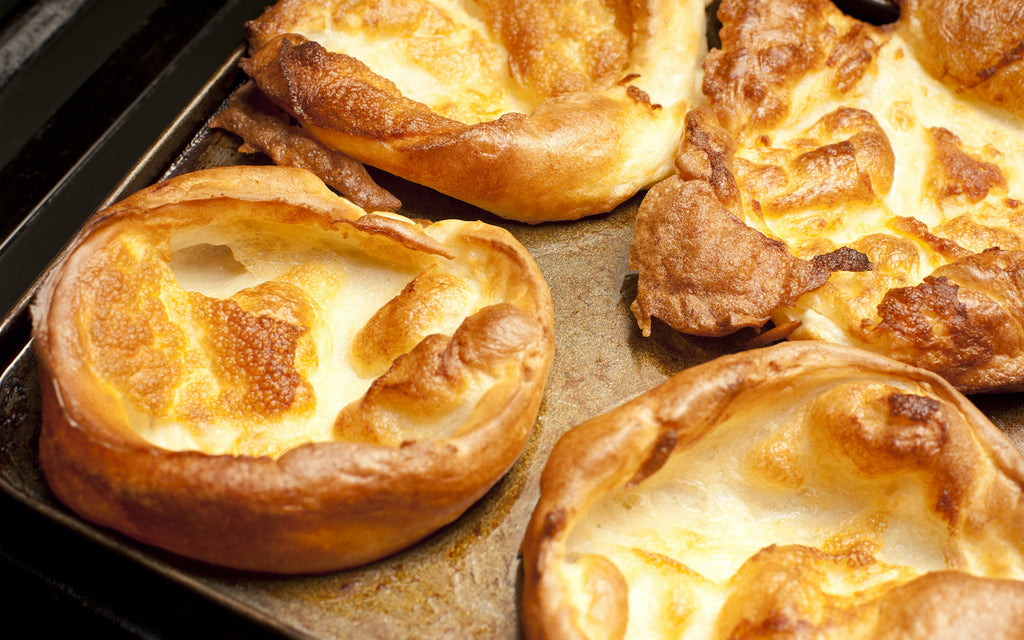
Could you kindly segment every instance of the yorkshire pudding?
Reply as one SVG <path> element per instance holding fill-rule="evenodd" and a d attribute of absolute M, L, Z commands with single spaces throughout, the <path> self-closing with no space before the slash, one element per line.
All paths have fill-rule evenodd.
<path fill-rule="evenodd" d="M 366 563 L 403 549 L 458 517 L 508 470 L 522 452 L 535 420 L 553 353 L 552 308 L 546 282 L 525 250 L 508 232 L 483 223 L 446 220 L 423 226 L 396 215 L 368 214 L 330 191 L 309 171 L 272 167 L 221 167 L 179 176 L 143 190 L 97 214 L 46 277 L 32 309 L 44 404 L 39 453 L 43 474 L 58 498 L 83 518 L 185 556 L 228 567 L 286 573 L 327 571 Z"/>
<path fill-rule="evenodd" d="M 705 49 L 705 0 L 578 1 L 553 3 L 533 1 L 457 3 L 368 0 L 359 2 L 282 0 L 247 25 L 250 54 L 241 64 L 265 95 L 299 123 L 306 133 L 325 147 L 508 218 L 533 223 L 548 220 L 567 220 L 608 211 L 641 189 L 670 174 L 685 111 L 699 95 L 699 65 Z"/>
<path fill-rule="evenodd" d="M 821 339 L 854 345 L 938 372 L 966 393 L 1024 389 L 1024 67 L 1020 52 L 1024 35 L 1024 1 L 903 1 L 898 23 L 877 27 L 846 16 L 827 0 L 723 0 L 720 9 L 722 46 L 707 55 L 703 88 L 709 105 L 690 111 L 674 175 L 649 190 L 640 206 L 630 261 L 640 276 L 634 314 L 646 334 L 655 316 L 679 331 L 701 335 L 720 335 L 774 321 L 774 338 Z"/>
<path fill-rule="evenodd" d="M 785 343 L 728 356 L 688 369 L 639 397 L 570 430 L 557 441 L 541 477 L 541 495 L 523 541 L 523 624 L 530 640 L 649 638 L 1020 638 L 1024 607 L 1024 458 L 983 414 L 938 375 L 869 352 L 821 341 Z"/>

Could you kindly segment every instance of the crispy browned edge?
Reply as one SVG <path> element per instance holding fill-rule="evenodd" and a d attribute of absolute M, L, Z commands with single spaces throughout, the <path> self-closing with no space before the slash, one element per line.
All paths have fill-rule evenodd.
<path fill-rule="evenodd" d="M 769 128 L 788 111 L 789 92 L 783 90 L 825 54 L 815 34 L 825 33 L 829 15 L 840 15 L 830 0 L 790 0 L 769 5 L 762 0 L 725 0 L 721 7 L 723 49 L 710 51 L 705 65 L 704 92 L 709 95 L 710 107 L 692 109 L 687 116 L 687 132 L 677 160 L 678 173 L 650 189 L 637 217 L 637 237 L 644 240 L 631 249 L 630 266 L 641 272 L 634 312 L 645 335 L 650 332 L 650 318 L 656 316 L 677 330 L 700 335 L 721 335 L 745 327 L 763 327 L 774 310 L 793 304 L 803 292 L 819 287 L 831 269 L 857 270 L 827 254 L 808 262 L 796 258 L 774 239 L 769 239 L 736 217 L 739 196 L 732 159 L 735 143 L 727 132 L 749 126 Z M 1021 339 L 1017 282 L 1024 263 L 1024 252 L 999 250 L 963 257 L 934 271 L 921 285 L 890 290 L 880 307 L 876 349 L 936 371 L 967 393 L 1020 391 L 1024 382 L 1024 371 L 1015 354 Z M 911 42 L 925 66 L 943 82 L 1014 113 L 1013 99 L 995 94 L 997 83 L 1024 76 L 1023 21 L 1013 22 L 1013 17 L 1024 12 L 1022 0 L 972 2 L 966 19 L 956 17 L 966 4 L 956 0 L 937 11 L 938 0 L 907 0 L 900 22 L 877 29 L 878 34 L 896 30 Z M 836 78 L 842 84 L 856 79 L 872 56 L 857 54 Z M 960 36 L 975 44 L 984 38 L 985 24 L 996 30 L 991 41 L 971 52 L 961 51 Z M 858 22 L 850 32 L 851 41 L 871 46 L 860 31 L 875 29 Z M 973 74 L 990 79 L 971 91 L 957 80 Z M 796 323 L 770 331 L 769 338 L 786 338 Z M 668 221 L 686 231 L 669 235 L 657 230 Z M 835 52 L 856 53 L 858 48 L 837 46 Z"/>
<path fill-rule="evenodd" d="M 223 108 L 209 122 L 210 128 L 221 128 L 232 132 L 244 140 L 238 151 L 245 153 L 263 153 L 280 166 L 309 169 L 340 194 L 367 211 L 397 211 L 402 203 L 389 192 L 375 183 L 362 164 L 346 155 L 328 148 L 305 134 L 299 126 L 290 124 L 287 115 L 265 98 L 252 81 L 248 81 L 235 90 L 227 99 Z"/>
<path fill-rule="evenodd" d="M 405 548 L 454 519 L 480 497 L 519 459 L 536 417 L 553 355 L 552 308 L 547 284 L 525 249 L 505 231 L 482 223 L 468 223 L 460 239 L 497 251 L 521 270 L 524 307 L 543 328 L 541 343 L 524 356 L 518 378 L 485 398 L 492 416 L 464 433 L 443 441 L 421 441 L 396 447 L 336 442 L 301 445 L 276 459 L 168 451 L 148 443 L 131 430 L 116 408 L 102 402 L 106 392 L 88 383 L 78 354 L 67 355 L 76 328 L 67 316 L 72 292 L 63 288 L 75 278 L 79 251 L 88 253 L 90 242 L 116 230 L 117 220 L 163 204 L 208 199 L 239 198 L 250 202 L 253 215 L 261 215 L 265 203 L 289 203 L 289 222 L 326 226 L 332 217 L 358 221 L 352 206 L 332 194 L 307 171 L 274 167 L 226 167 L 184 175 L 146 189 L 96 215 L 63 260 L 50 271 L 34 305 L 34 346 L 40 365 L 43 416 L 39 446 L 40 464 L 55 496 L 85 519 L 120 531 L 143 542 L 211 563 L 241 569 L 287 573 L 320 572 L 363 564 Z"/>
<path fill-rule="evenodd" d="M 1000 473 L 1024 487 L 1024 459 L 1000 431 L 968 400 L 939 375 L 852 347 L 816 342 L 789 342 L 730 355 L 687 369 L 633 400 L 573 428 L 558 440 L 541 475 L 541 495 L 527 528 L 522 545 L 524 580 L 521 614 L 526 637 L 532 640 L 582 640 L 587 638 L 574 622 L 564 585 L 559 579 L 559 567 L 565 558 L 567 541 L 577 519 L 601 496 L 621 486 L 634 485 L 656 472 L 673 454 L 690 446 L 711 430 L 733 399 L 742 394 L 755 394 L 769 383 L 775 389 L 787 379 L 808 379 L 820 372 L 843 368 L 873 376 L 884 376 L 920 383 L 938 399 L 962 414 Z M 978 587 L 973 576 L 952 572 L 946 587 L 951 595 Z M 627 611 L 603 614 L 624 626 Z M 966 610 L 957 614 L 970 617 L 974 612 Z M 954 602 L 943 602 L 935 607 L 951 606 Z"/>
<path fill-rule="evenodd" d="M 1024 118 L 1024 3 L 1020 0 L 901 0 L 900 33 L 909 42 L 927 71 L 960 93 L 967 94 Z"/>
<path fill-rule="evenodd" d="M 242 61 L 242 68 L 276 104 L 298 120 L 317 140 L 358 160 L 482 208 L 507 219 L 533 223 L 556 220 L 570 220 L 609 211 L 658 178 L 639 179 L 619 171 L 622 155 L 643 154 L 644 137 L 636 137 L 634 132 L 667 115 L 667 111 L 629 83 L 629 76 L 606 91 L 572 92 L 548 98 L 530 114 L 508 113 L 495 120 L 468 125 L 438 115 L 424 105 L 403 97 L 391 82 L 373 73 L 354 58 L 329 52 L 317 43 L 286 30 L 307 21 L 300 1 L 278 3 L 258 19 L 247 24 L 253 54 Z M 642 15 L 653 10 L 644 5 Z"/>

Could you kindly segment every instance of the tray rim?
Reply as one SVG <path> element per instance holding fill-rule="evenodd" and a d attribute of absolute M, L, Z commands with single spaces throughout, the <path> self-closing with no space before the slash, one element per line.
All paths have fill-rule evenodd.
<path fill-rule="evenodd" d="M 0 489 L 4 494 L 53 522 L 131 561 L 277 633 L 296 638 L 316 638 L 260 610 L 230 596 L 205 583 L 201 578 L 173 565 L 172 561 L 160 559 L 165 553 L 169 559 L 179 559 L 174 554 L 127 538 L 114 531 L 87 522 L 53 498 L 52 502 L 43 502 L 10 482 L 5 474 L 0 474 Z M 241 74 L 237 63 L 247 50 L 244 41 L 239 40 L 227 58 L 223 59 L 185 106 L 172 119 L 93 210 L 94 214 L 145 185 L 157 181 L 174 169 L 175 164 L 206 128 L 214 107 L 220 105 Z M 0 321 L 0 385 L 6 384 L 15 368 L 27 358 L 34 359 L 31 332 L 31 305 L 43 280 L 57 262 L 71 250 L 84 230 L 90 215 L 85 216 L 68 241 L 51 259 Z M 123 120 L 131 116 L 133 111 L 130 107 L 68 172 L 8 239 L 14 239 L 28 220 L 44 208 L 74 173 L 123 127 Z M 243 5 L 236 2 L 220 10 L 222 15 Z M 152 85 L 138 100 L 145 100 L 152 92 Z M 216 566 L 209 565 L 210 571 L 220 571 Z M 180 558 L 181 562 L 191 562 L 186 558 Z"/>

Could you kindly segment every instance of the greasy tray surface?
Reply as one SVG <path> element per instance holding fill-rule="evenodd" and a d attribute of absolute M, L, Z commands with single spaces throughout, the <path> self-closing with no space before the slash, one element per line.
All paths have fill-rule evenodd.
<path fill-rule="evenodd" d="M 365 568 L 320 576 L 283 578 L 229 572 L 181 559 L 79 521 L 53 499 L 39 471 L 35 456 L 39 424 L 38 383 L 31 349 L 26 349 L 4 377 L 0 393 L 5 400 L 0 476 L 17 496 L 81 531 L 247 613 L 274 620 L 285 629 L 320 637 L 349 637 L 353 631 L 387 637 L 448 637 L 461 634 L 499 638 L 519 635 L 517 585 L 519 581 L 518 546 L 537 497 L 536 482 L 551 445 L 566 429 L 649 388 L 681 368 L 740 347 L 736 341 L 695 340 L 679 337 L 672 349 L 662 349 L 659 341 L 641 339 L 627 307 L 634 297 L 634 280 L 625 271 L 636 199 L 611 214 L 591 221 L 534 227 L 503 223 L 531 252 L 551 286 L 556 318 L 556 358 L 537 424 L 523 457 L 497 486 L 458 521 L 409 551 Z M 389 184 L 410 207 L 402 213 L 428 218 L 454 217 L 477 218 L 487 214 L 406 183 Z M 234 161 L 234 139 L 215 130 L 194 146 L 173 172 Z"/>
<path fill-rule="evenodd" d="M 410 550 L 366 567 L 324 575 L 287 578 L 233 572 L 192 562 L 137 543 L 79 520 L 55 501 L 40 474 L 36 454 L 39 425 L 39 395 L 35 361 L 28 344 L 8 344 L 4 347 L 23 350 L 0 380 L 0 485 L 10 494 L 61 523 L 230 608 L 296 637 L 347 638 L 354 635 L 374 637 L 460 637 L 515 638 L 521 636 L 518 601 L 522 574 L 517 550 L 538 495 L 537 481 L 552 445 L 565 430 L 646 390 L 679 370 L 740 349 L 755 334 L 746 332 L 722 339 L 687 337 L 656 324 L 651 338 L 643 339 L 628 308 L 635 296 L 636 276 L 626 268 L 638 195 L 610 213 L 582 221 L 531 226 L 501 221 L 477 209 L 412 184 L 374 172 L 374 177 L 407 205 L 401 212 L 408 217 L 481 219 L 505 227 L 528 248 L 549 283 L 555 308 L 556 355 L 536 427 L 523 455 L 511 472 L 459 520 Z M 215 165 L 261 161 L 236 154 L 237 140 L 225 132 L 202 129 L 185 149 L 164 145 L 145 161 L 165 163 L 177 156 L 166 176 Z M 1020 448 L 1024 447 L 1024 418 L 1016 395 L 972 398 Z M 0 341 L 25 340 L 9 331 Z M 17 326 L 23 317 L 5 326 Z"/>

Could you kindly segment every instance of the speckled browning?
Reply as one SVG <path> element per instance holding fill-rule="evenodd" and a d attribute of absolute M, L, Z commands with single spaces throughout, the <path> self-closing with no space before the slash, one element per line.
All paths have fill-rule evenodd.
<path fill-rule="evenodd" d="M 524 567 L 523 620 L 527 638 L 690 637 L 915 638 L 922 628 L 949 638 L 970 638 L 981 632 L 1003 639 L 1019 638 L 1019 603 L 1024 583 L 1021 519 L 1024 491 L 1024 459 L 968 400 L 935 374 L 860 350 L 819 341 L 787 343 L 722 357 L 686 370 L 645 393 L 568 431 L 556 444 L 543 471 L 540 497 L 523 542 Z M 674 443 L 666 461 L 662 442 Z M 598 600 L 615 612 L 590 606 Z"/>
<path fill-rule="evenodd" d="M 532 222 L 569 220 L 608 211 L 670 172 L 685 110 L 695 102 L 699 61 L 704 51 L 704 2 L 657 0 L 601 2 L 590 0 L 553 3 L 528 0 L 470 3 L 412 2 L 313 3 L 306 0 L 282 0 L 247 25 L 251 52 L 240 65 L 270 100 L 292 117 L 315 143 L 513 220 Z"/>
<path fill-rule="evenodd" d="M 655 316 L 679 331 L 700 335 L 721 335 L 747 327 L 768 327 L 765 339 L 822 339 L 852 344 L 933 369 L 967 392 L 1008 391 L 1024 387 L 1024 337 L 1018 264 L 1024 229 L 1017 205 L 1023 192 L 1024 138 L 1014 98 L 995 94 L 1018 89 L 967 88 L 965 68 L 1006 81 L 1021 69 L 1015 57 L 1024 11 L 1020 2 L 905 2 L 899 23 L 875 27 L 846 16 L 827 0 L 725 0 L 720 7 L 722 48 L 708 54 L 703 88 L 709 104 L 688 113 L 686 135 L 676 160 L 677 174 L 652 188 L 642 203 L 630 256 L 639 278 L 633 312 L 646 335 Z M 969 53 L 951 40 L 953 33 L 978 44 Z M 986 23 L 999 32 L 989 44 L 979 42 Z M 1010 113 L 964 97 L 968 93 Z"/>
<path fill-rule="evenodd" d="M 305 169 L 238 166 L 189 173 L 140 191 L 96 215 L 62 262 L 52 270 L 34 308 L 34 343 L 40 364 L 43 412 L 38 459 L 53 494 L 85 519 L 184 556 L 234 568 L 285 573 L 321 572 L 365 564 L 405 549 L 458 517 L 500 480 L 523 451 L 535 421 L 553 355 L 552 308 L 547 285 L 529 255 L 507 232 L 483 223 L 446 220 L 422 226 L 400 216 L 369 214 L 331 192 Z M 360 336 L 355 355 L 361 366 L 353 367 L 352 336 Z"/>

